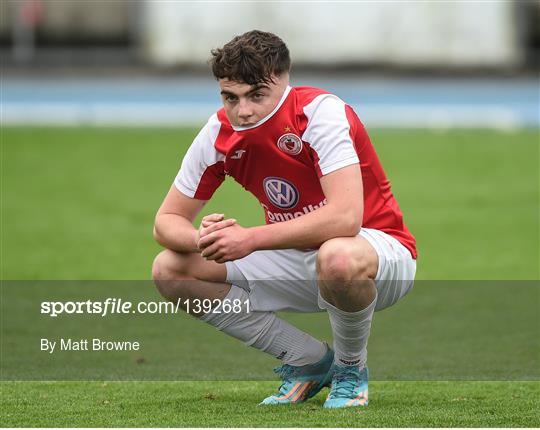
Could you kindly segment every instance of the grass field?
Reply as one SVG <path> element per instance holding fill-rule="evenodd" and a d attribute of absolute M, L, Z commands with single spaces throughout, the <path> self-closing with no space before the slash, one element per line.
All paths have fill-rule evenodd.
<path fill-rule="evenodd" d="M 174 365 L 185 368 L 186 359 L 201 366 L 201 379 L 212 379 L 212 360 L 201 357 L 218 355 L 218 362 L 255 372 L 260 365 L 267 371 L 275 362 L 182 315 L 176 320 L 141 321 L 125 331 L 136 333 L 141 326 L 149 342 L 145 366 L 136 367 L 132 356 L 121 362 L 97 357 L 105 379 L 112 379 L 112 365 L 122 363 L 120 374 L 134 366 L 134 379 L 144 367 L 147 379 L 165 379 L 161 381 L 83 382 L 5 381 L 9 379 L 44 379 L 35 376 L 36 370 L 58 371 L 39 360 L 34 344 L 27 317 L 38 294 L 27 288 L 2 288 L 2 426 L 508 426 L 540 426 L 538 289 L 522 282 L 486 284 L 472 290 L 448 288 L 428 289 L 432 280 L 539 280 L 539 224 L 538 129 L 509 132 L 474 130 L 439 132 L 420 130 L 375 130 L 370 133 L 419 248 L 418 289 L 400 305 L 376 315 L 370 347 L 370 367 L 375 375 L 370 386 L 370 406 L 364 411 L 322 411 L 322 396 L 295 408 L 257 408 L 257 403 L 278 385 L 275 381 L 180 381 Z M 176 129 L 110 129 L 2 128 L 2 211 L 1 280 L 149 280 L 151 261 L 160 248 L 151 239 L 153 217 L 196 130 Z M 262 209 L 232 181 L 227 181 L 204 212 L 222 211 L 247 226 L 262 223 Z M 324 315 L 292 315 L 288 318 L 326 340 L 330 335 Z M 69 357 L 64 357 L 67 380 L 79 369 L 88 371 L 85 361 L 69 370 Z M 147 288 L 140 296 L 157 298 L 156 292 Z"/>
<path fill-rule="evenodd" d="M 538 426 L 538 383 L 492 382 L 377 382 L 370 384 L 373 399 L 366 410 L 323 411 L 321 407 L 324 400 L 322 393 L 301 406 L 261 408 L 256 405 L 262 394 L 274 390 L 276 384 L 269 382 L 243 382 L 204 382 L 200 383 L 172 382 L 48 382 L 4 383 L 2 389 L 5 399 L 2 426 L 75 427 L 79 426 L 100 427 L 150 427 L 215 426 L 219 427 L 238 426 L 285 427 L 399 427 L 403 426 L 420 427 L 467 427 L 471 426 L 514 427 Z"/>

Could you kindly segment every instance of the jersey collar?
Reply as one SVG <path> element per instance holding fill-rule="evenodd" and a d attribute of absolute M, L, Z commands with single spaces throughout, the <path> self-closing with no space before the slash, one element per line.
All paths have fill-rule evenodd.
<path fill-rule="evenodd" d="M 292 88 L 292 87 L 288 85 L 285 90 L 279 102 L 273 110 L 266 116 L 253 125 L 247 126 L 237 126 L 231 125 L 234 131 L 243 131 L 255 128 L 261 125 L 267 121 L 277 112 L 284 102 Z"/>

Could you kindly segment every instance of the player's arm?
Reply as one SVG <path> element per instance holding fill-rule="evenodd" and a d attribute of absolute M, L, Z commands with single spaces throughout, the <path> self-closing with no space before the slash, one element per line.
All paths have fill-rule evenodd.
<path fill-rule="evenodd" d="M 229 220 L 223 221 L 223 214 L 212 214 L 203 218 L 201 226 L 198 230 L 192 225 L 195 218 L 205 205 L 206 201 L 188 197 L 183 194 L 173 185 L 170 189 L 156 215 L 154 229 L 154 238 L 161 245 L 169 249 L 180 252 L 201 252 L 197 246 L 201 230 L 215 223 L 222 228 L 234 224 L 235 220 Z"/>
<path fill-rule="evenodd" d="M 218 231 L 211 226 L 201 236 L 199 244 L 203 257 L 220 263 L 244 257 L 254 251 L 266 249 L 307 248 L 313 248 L 332 238 L 339 237 L 356 236 L 360 230 L 363 214 L 363 190 L 360 164 L 356 163 L 327 174 L 320 179 L 323 191 L 327 200 L 327 204 L 313 212 L 288 221 L 249 228 L 245 228 L 235 225 Z"/>
<path fill-rule="evenodd" d="M 201 225 L 198 230 L 192 225 L 195 218 L 223 181 L 225 176 L 222 166 L 219 162 L 222 157 L 214 148 L 214 144 L 220 125 L 216 115 L 213 115 L 197 135 L 183 159 L 181 167 L 169 191 L 157 213 L 154 228 L 154 237 L 157 242 L 168 249 L 180 252 L 200 252 L 197 246 L 200 235 L 204 235 L 204 229 L 212 223 L 217 223 L 221 227 L 234 224 L 234 222 L 220 223 L 223 219 L 223 214 L 211 214 L 202 219 Z"/>
<path fill-rule="evenodd" d="M 321 185 L 326 198 L 327 204 L 316 210 L 300 217 L 284 222 L 249 228 L 253 249 L 313 248 L 332 238 L 354 236 L 360 231 L 363 214 L 363 190 L 361 173 L 359 164 L 353 164 L 330 173 L 320 178 Z"/>
<path fill-rule="evenodd" d="M 304 111 L 309 118 L 307 127 L 302 136 L 317 156 L 317 168 L 320 172 L 320 181 L 327 203 L 315 211 L 289 221 L 253 228 L 252 232 L 255 249 L 298 248 L 313 248 L 332 238 L 357 235 L 360 230 L 363 217 L 363 186 L 360 165 L 354 142 L 351 137 L 351 127 L 360 127 L 359 120 L 356 124 L 351 111 L 350 119 L 347 115 L 347 107 L 343 101 L 334 96 L 329 95 L 324 97 L 315 105 Z"/>

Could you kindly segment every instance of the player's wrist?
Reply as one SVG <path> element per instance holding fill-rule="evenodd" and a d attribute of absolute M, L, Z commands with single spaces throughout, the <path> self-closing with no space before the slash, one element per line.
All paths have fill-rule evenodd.
<path fill-rule="evenodd" d="M 257 227 L 251 227 L 246 229 L 246 241 L 249 252 L 250 253 L 256 251 L 260 249 L 260 242 L 258 232 L 259 231 Z"/>

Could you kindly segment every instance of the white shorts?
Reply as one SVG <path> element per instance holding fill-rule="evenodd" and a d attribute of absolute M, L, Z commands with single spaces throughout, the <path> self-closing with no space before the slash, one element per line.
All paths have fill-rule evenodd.
<path fill-rule="evenodd" d="M 325 310 L 318 307 L 318 292 L 316 266 L 317 250 L 305 251 L 293 249 L 269 250 L 257 251 L 241 259 L 226 263 L 227 271 L 227 282 L 248 290 L 251 310 L 265 311 L 321 312 Z M 394 304 L 412 288 L 416 271 L 416 262 L 408 250 L 398 240 L 379 230 L 363 228 L 359 235 L 367 239 L 379 256 L 379 263 L 375 282 L 378 293 L 376 310 L 384 309 Z"/>

